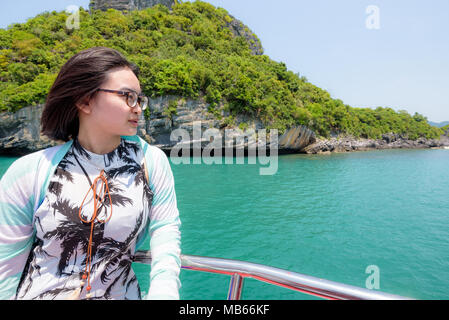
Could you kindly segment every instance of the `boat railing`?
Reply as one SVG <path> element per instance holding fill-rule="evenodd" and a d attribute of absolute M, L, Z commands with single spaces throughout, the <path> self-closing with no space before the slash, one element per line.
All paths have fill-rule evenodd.
<path fill-rule="evenodd" d="M 374 290 L 367 289 L 302 274 L 286 270 L 268 266 L 249 262 L 236 260 L 189 255 L 181 255 L 181 265 L 182 269 L 227 275 L 231 277 L 228 291 L 227 300 L 240 300 L 242 296 L 244 280 L 246 278 L 250 278 L 281 287 L 319 297 L 332 300 L 409 300 L 410 298 Z M 134 262 L 139 263 L 151 264 L 151 255 L 150 251 L 138 251 L 135 255 Z"/>

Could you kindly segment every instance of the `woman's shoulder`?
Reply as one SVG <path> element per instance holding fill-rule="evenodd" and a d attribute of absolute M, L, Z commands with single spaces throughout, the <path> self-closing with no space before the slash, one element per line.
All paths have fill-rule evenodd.
<path fill-rule="evenodd" d="M 25 167 L 29 170 L 35 166 L 37 167 L 43 161 L 47 161 L 52 162 L 55 156 L 62 151 L 66 152 L 71 141 L 70 142 L 40 150 L 23 156 L 14 161 L 10 167 L 18 169 Z"/>
<path fill-rule="evenodd" d="M 142 138 L 138 136 L 127 136 L 123 137 L 126 142 L 131 143 L 135 145 L 138 145 L 142 150 L 142 152 L 148 162 L 149 161 L 153 162 L 160 161 L 164 161 L 168 158 L 167 157 L 164 151 L 160 148 L 149 143 Z"/>
<path fill-rule="evenodd" d="M 169 160 L 167 155 L 162 149 L 147 142 L 142 138 L 138 136 L 133 136 L 131 137 L 125 137 L 125 139 L 129 141 L 133 141 L 139 145 L 142 149 L 142 154 L 144 158 L 145 163 L 150 179 L 150 186 L 159 181 L 165 181 L 166 178 L 172 177 L 172 174 Z"/>
<path fill-rule="evenodd" d="M 147 146 L 146 152 L 144 152 L 145 156 L 145 158 L 149 167 L 149 171 L 151 172 L 157 170 L 157 171 L 161 170 L 161 171 L 165 172 L 170 170 L 170 166 L 168 157 L 162 149 L 156 146 L 149 144 Z"/>
<path fill-rule="evenodd" d="M 66 143 L 61 145 L 51 147 L 44 149 L 22 156 L 13 162 L 5 173 L 2 179 L 15 180 L 27 175 L 27 176 L 34 175 L 40 172 L 45 167 L 50 167 L 55 162 L 55 158 L 59 153 L 62 157 L 67 150 L 67 146 L 71 143 Z"/>

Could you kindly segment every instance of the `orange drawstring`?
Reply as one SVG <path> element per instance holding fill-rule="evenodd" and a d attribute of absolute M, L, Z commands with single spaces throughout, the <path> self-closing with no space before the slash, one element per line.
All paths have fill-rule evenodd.
<path fill-rule="evenodd" d="M 91 288 L 90 283 L 90 276 L 92 261 L 92 245 L 94 224 L 96 219 L 100 223 L 105 223 L 109 221 L 112 215 L 112 202 L 106 177 L 104 175 L 104 170 L 102 170 L 100 174 L 94 181 L 88 191 L 81 204 L 79 211 L 79 217 L 82 222 L 91 224 L 90 234 L 87 252 L 86 263 L 86 267 L 83 274 L 82 279 L 85 280 L 87 279 L 87 285 L 86 290 L 87 292 L 86 297 L 90 298 L 90 292 Z M 91 220 L 85 220 L 82 218 L 81 211 L 84 203 L 87 197 L 91 190 L 93 191 L 94 199 L 94 211 Z M 110 213 L 108 217 L 104 220 L 100 220 L 97 216 L 98 204 L 101 203 L 102 205 L 106 195 L 106 191 L 109 198 L 110 209 Z M 101 179 L 101 185 L 100 190 L 101 194 L 97 197 L 97 184 Z M 81 285 L 82 286 L 84 285 L 83 281 Z"/>

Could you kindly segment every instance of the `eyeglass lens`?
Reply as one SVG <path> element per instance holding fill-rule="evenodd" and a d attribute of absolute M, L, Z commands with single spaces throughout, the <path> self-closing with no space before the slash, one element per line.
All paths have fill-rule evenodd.
<path fill-rule="evenodd" d="M 148 98 L 145 96 L 138 96 L 137 93 L 133 92 L 129 92 L 127 100 L 128 105 L 132 108 L 134 108 L 138 103 L 142 110 L 145 110 L 148 104 Z"/>

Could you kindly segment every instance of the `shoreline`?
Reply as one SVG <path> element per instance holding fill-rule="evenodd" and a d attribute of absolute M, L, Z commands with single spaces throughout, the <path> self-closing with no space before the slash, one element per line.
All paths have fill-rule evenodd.
<path fill-rule="evenodd" d="M 277 149 L 277 155 L 304 154 L 312 155 L 317 154 L 335 154 L 353 152 L 371 151 L 380 150 L 397 150 L 402 149 L 406 150 L 427 149 L 434 149 L 449 150 L 449 136 L 441 136 L 440 140 L 436 139 L 427 139 L 421 138 L 417 140 L 412 140 L 400 139 L 389 142 L 383 139 L 356 139 L 347 137 L 343 138 L 318 139 L 313 143 L 301 149 L 288 148 L 282 147 Z M 41 146 L 29 151 L 27 147 L 14 149 L 0 149 L 0 157 L 20 157 L 50 146 Z M 242 148 L 231 148 L 233 157 L 248 157 L 248 148 L 246 146 Z M 172 148 L 165 145 L 153 144 L 155 146 L 160 148 L 167 156 L 171 156 Z M 195 154 L 203 154 L 204 147 L 198 151 L 191 147 L 189 153 L 191 157 Z M 271 155 L 269 143 L 263 151 L 262 155 L 267 156 Z M 224 147 L 221 154 L 224 156 L 231 152 Z M 209 155 L 214 156 L 213 149 Z M 259 155 L 258 149 L 254 155 Z"/>
<path fill-rule="evenodd" d="M 335 137 L 328 139 L 317 139 L 314 143 L 309 145 L 304 148 L 304 153 L 309 154 L 318 154 L 341 153 L 361 151 L 386 150 L 399 149 L 442 149 L 449 148 L 449 137 L 445 135 L 440 136 L 440 139 L 432 139 L 420 138 L 416 140 L 408 140 L 396 134 L 389 134 L 387 135 L 383 135 L 382 139 L 356 139 L 352 137 Z"/>
<path fill-rule="evenodd" d="M 269 155 L 272 151 L 280 155 L 293 154 L 317 154 L 340 153 L 363 151 L 398 149 L 449 149 L 449 131 L 442 135 L 437 139 L 418 138 L 417 140 L 410 140 L 398 134 L 391 133 L 387 134 L 383 134 L 381 139 L 376 139 L 356 138 L 352 136 L 336 136 L 329 138 L 317 137 L 307 128 L 299 127 L 297 128 L 292 128 L 278 138 L 275 145 L 270 145 L 270 141 L 263 141 L 263 144 L 259 145 L 260 141 L 257 141 L 255 146 L 251 143 L 251 147 L 255 147 L 257 153 L 262 152 L 261 155 Z M 63 143 L 62 141 L 52 141 L 41 135 L 33 139 L 33 135 L 25 129 L 26 133 L 0 138 L 0 156 L 20 157 L 36 151 Z M 246 156 L 248 155 L 249 143 L 243 139 L 248 136 L 248 132 L 242 132 L 240 135 L 236 134 L 234 138 L 241 138 L 242 144 L 222 148 L 222 155 Z M 155 139 L 147 135 L 145 130 L 138 135 L 151 144 L 159 148 L 168 156 L 171 154 L 174 148 L 179 148 L 179 144 L 166 143 L 165 139 Z M 211 142 L 206 139 L 200 140 L 201 152 L 195 151 L 195 146 L 191 143 L 185 150 L 189 150 L 188 154 L 202 154 L 203 149 Z M 232 153 L 228 150 L 232 148 Z"/>
<path fill-rule="evenodd" d="M 432 147 L 426 148 L 408 147 L 386 148 L 361 148 L 356 150 L 348 151 L 322 151 L 315 153 L 297 153 L 295 154 L 314 155 L 325 155 L 340 154 L 353 153 L 360 152 L 381 151 L 385 151 L 402 150 L 406 151 L 407 150 L 449 150 L 449 146 L 446 146 L 442 147 Z"/>

